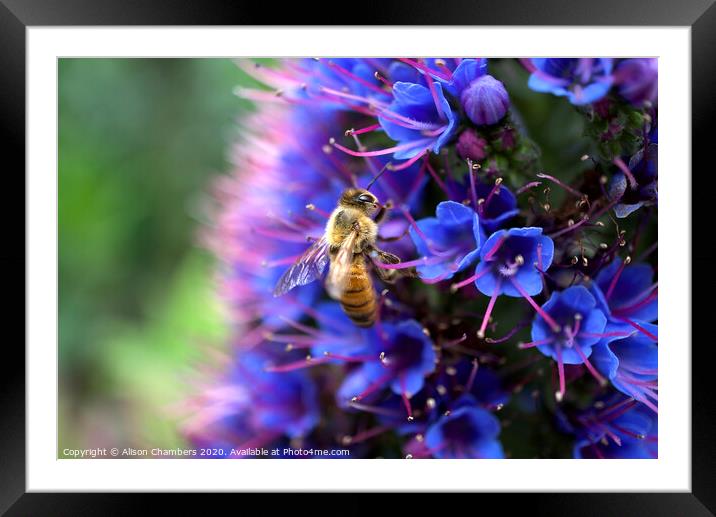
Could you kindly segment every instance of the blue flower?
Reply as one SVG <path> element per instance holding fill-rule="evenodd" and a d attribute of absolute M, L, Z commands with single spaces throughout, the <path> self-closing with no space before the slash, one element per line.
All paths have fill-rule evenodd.
<path fill-rule="evenodd" d="M 274 358 L 264 352 L 255 352 L 251 351 L 238 356 L 235 377 L 237 381 L 252 393 L 248 411 L 254 428 L 285 434 L 291 438 L 304 436 L 316 426 L 319 420 L 317 389 L 314 383 L 304 371 L 274 372 L 266 370 L 274 363 Z"/>
<path fill-rule="evenodd" d="M 367 360 L 347 375 L 336 396 L 338 404 L 344 407 L 354 399 L 361 400 L 370 395 L 377 393 L 385 387 L 389 387 L 396 394 L 409 398 L 422 389 L 426 376 L 434 371 L 436 358 L 431 339 L 423 332 L 423 328 L 414 320 L 408 319 L 395 324 L 383 323 L 370 331 L 370 349 L 375 360 Z"/>
<path fill-rule="evenodd" d="M 515 297 L 527 295 L 532 296 L 539 294 L 543 288 L 540 271 L 546 271 L 551 265 L 555 248 L 552 239 L 542 234 L 542 227 L 527 227 L 496 231 L 491 235 L 480 249 L 480 262 L 477 267 L 475 284 L 478 290 L 487 296 L 504 295 Z"/>
<path fill-rule="evenodd" d="M 477 260 L 483 237 L 477 213 L 471 208 L 453 201 L 446 201 L 438 204 L 436 211 L 436 217 L 427 218 L 416 221 L 417 228 L 411 227 L 410 236 L 418 251 L 425 259 L 426 264 L 418 267 L 418 271 L 422 278 L 430 282 L 434 282 L 451 278 L 455 273 L 463 270 Z"/>
<path fill-rule="evenodd" d="M 656 414 L 628 398 L 621 396 L 613 396 L 605 401 L 599 401 L 594 407 L 577 416 L 577 420 L 581 425 L 573 451 L 574 457 L 578 459 L 650 459 L 657 458 L 658 448 L 658 424 Z"/>
<path fill-rule="evenodd" d="M 651 266 L 647 263 L 626 265 L 621 259 L 617 258 L 599 272 L 592 285 L 591 289 L 605 313 L 613 324 L 624 326 L 624 320 L 631 320 L 645 322 L 654 322 L 658 317 L 658 293 L 656 285 L 653 281 L 654 272 Z"/>
<path fill-rule="evenodd" d="M 510 107 L 509 96 L 503 84 L 492 76 L 487 74 L 487 59 L 464 59 L 453 73 L 453 78 L 448 88 L 459 99 L 467 117 L 477 125 L 490 125 L 494 124 L 504 117 Z"/>
<path fill-rule="evenodd" d="M 559 400 L 565 395 L 564 364 L 585 364 L 593 374 L 594 370 L 588 358 L 592 353 L 592 347 L 602 339 L 607 320 L 603 312 L 599 309 L 595 297 L 583 286 L 572 286 L 561 292 L 554 292 L 536 316 L 531 329 L 532 342 L 522 346 L 523 348 L 536 346 L 541 353 L 556 360 L 558 365 L 560 387 L 557 396 Z"/>
<path fill-rule="evenodd" d="M 634 59 L 625 59 L 619 62 L 615 69 L 614 76 L 614 81 L 617 87 L 619 94 L 635 106 L 642 106 L 646 102 L 656 103 L 658 96 L 658 60 L 655 58 L 636 58 Z"/>
<path fill-rule="evenodd" d="M 519 213 L 516 197 L 507 187 L 501 184 L 492 185 L 484 182 L 477 182 L 475 185 L 476 194 L 478 201 L 478 206 L 477 211 L 483 228 L 488 235 L 496 231 L 505 225 L 508 221 Z"/>
<path fill-rule="evenodd" d="M 658 144 L 654 142 L 648 142 L 644 148 L 639 150 L 635 155 L 630 158 L 628 165 L 621 164 L 623 168 L 614 173 L 608 187 L 608 195 L 613 200 L 619 200 L 614 209 L 615 215 L 619 218 L 624 218 L 641 207 L 656 204 L 658 197 L 658 188 L 657 184 L 658 176 Z"/>
<path fill-rule="evenodd" d="M 302 59 L 300 65 L 305 82 L 293 92 L 300 97 L 305 97 L 320 100 L 322 109 L 330 108 L 337 109 L 351 109 L 338 98 L 326 98 L 325 88 L 338 92 L 351 94 L 381 101 L 389 101 L 390 93 L 382 88 L 382 84 L 374 76 L 375 68 L 364 59 L 346 58 L 333 58 L 329 59 Z"/>
<path fill-rule="evenodd" d="M 573 105 L 582 105 L 592 103 L 604 97 L 610 89 L 613 83 L 612 68 L 612 59 L 606 58 L 597 59 L 585 58 L 580 59 L 572 58 L 538 58 L 530 60 L 535 68 L 528 81 L 528 86 L 533 90 L 540 92 L 551 93 L 557 96 L 566 96 Z"/>
<path fill-rule="evenodd" d="M 432 82 L 434 96 L 430 88 L 420 84 L 401 82 L 396 82 L 393 86 L 394 101 L 385 109 L 380 110 L 378 121 L 389 137 L 399 143 L 392 154 L 395 159 L 407 159 L 415 157 L 428 150 L 438 153 L 443 145 L 447 143 L 453 135 L 456 128 L 457 118 L 443 92 L 443 85 L 439 82 Z"/>
<path fill-rule="evenodd" d="M 500 424 L 498 419 L 488 411 L 477 406 L 467 395 L 461 406 L 440 419 L 428 429 L 425 435 L 425 445 L 433 457 L 441 459 L 454 458 L 504 458 L 504 452 L 498 438 L 500 431 Z"/>
<path fill-rule="evenodd" d="M 626 337 L 614 339 L 595 347 L 592 356 L 592 361 L 596 368 L 611 381 L 612 385 L 621 392 L 637 400 L 656 412 L 658 399 L 658 348 L 656 340 L 633 329 L 631 334 Z M 658 330 L 656 325 L 643 323 L 644 328 L 656 337 Z"/>

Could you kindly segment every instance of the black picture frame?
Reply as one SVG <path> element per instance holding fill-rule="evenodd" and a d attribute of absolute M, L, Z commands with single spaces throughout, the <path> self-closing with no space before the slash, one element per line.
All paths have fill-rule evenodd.
<path fill-rule="evenodd" d="M 713 305 L 695 295 L 713 293 L 714 281 L 706 268 L 714 263 L 710 234 L 713 217 L 710 199 L 714 175 L 713 140 L 716 111 L 712 85 L 716 76 L 716 7 L 713 0 L 645 0 L 626 3 L 621 0 L 588 1 L 584 0 L 526 2 L 518 0 L 426 2 L 422 5 L 406 0 L 354 5 L 350 20 L 340 17 L 337 4 L 309 8 L 303 3 L 272 5 L 235 1 L 139 0 L 0 0 L 0 145 L 2 149 L 4 194 L 1 205 L 4 243 L 0 258 L 6 288 L 5 328 L 17 330 L 25 319 L 25 103 L 25 33 L 29 26 L 96 25 L 279 25 L 300 22 L 313 25 L 352 23 L 362 25 L 532 25 L 691 26 L 692 62 L 692 162 L 698 184 L 692 199 L 692 278 L 696 279 L 691 299 L 675 303 L 692 303 L 693 329 L 703 329 Z M 471 495 L 483 508 L 488 499 L 498 498 L 501 511 L 527 505 L 532 515 L 716 515 L 716 401 L 711 384 L 715 362 L 712 342 L 684 332 L 685 343 L 692 338 L 692 493 L 571 494 Z M 12 515 L 97 515 L 129 513 L 145 507 L 145 499 L 114 494 L 25 493 L 25 355 L 21 339 L 5 338 L 2 356 L 0 438 L 0 511 Z M 353 497 L 352 511 L 372 511 L 371 498 Z M 186 504 L 183 496 L 162 496 L 162 506 L 170 502 Z M 423 506 L 422 498 L 413 497 L 411 503 Z M 688 171 L 671 171 L 686 176 Z M 19 334 L 24 337 L 24 324 Z"/>

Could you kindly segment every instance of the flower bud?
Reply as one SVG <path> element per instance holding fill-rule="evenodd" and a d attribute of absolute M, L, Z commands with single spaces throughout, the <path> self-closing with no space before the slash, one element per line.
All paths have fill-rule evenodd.
<path fill-rule="evenodd" d="M 486 149 L 487 141 L 478 135 L 478 133 L 473 129 L 467 129 L 460 134 L 457 143 L 456 148 L 459 155 L 462 159 L 470 159 L 476 162 L 482 161 L 487 155 Z"/>
<path fill-rule="evenodd" d="M 483 75 L 470 83 L 460 96 L 462 105 L 468 118 L 477 125 L 490 125 L 494 124 L 504 117 L 509 107 L 509 96 L 503 84 L 492 76 L 488 75 Z"/>

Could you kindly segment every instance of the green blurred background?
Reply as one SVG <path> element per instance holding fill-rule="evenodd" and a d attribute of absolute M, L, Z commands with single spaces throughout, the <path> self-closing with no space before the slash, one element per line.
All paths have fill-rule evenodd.
<path fill-rule="evenodd" d="M 175 425 L 175 407 L 189 392 L 196 365 L 205 361 L 209 349 L 223 346 L 224 322 L 213 293 L 213 257 L 197 244 L 197 232 L 205 221 L 211 178 L 230 169 L 226 157 L 238 117 L 251 107 L 231 93 L 235 86 L 248 80 L 230 59 L 60 59 L 59 70 L 59 457 L 63 448 L 127 446 L 170 447 L 182 444 Z"/>

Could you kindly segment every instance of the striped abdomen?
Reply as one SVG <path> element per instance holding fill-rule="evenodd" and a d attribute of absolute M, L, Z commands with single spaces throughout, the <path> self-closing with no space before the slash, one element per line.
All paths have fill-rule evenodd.
<path fill-rule="evenodd" d="M 341 297 L 340 302 L 344 311 L 351 319 L 355 325 L 362 327 L 369 327 L 374 324 L 376 316 L 376 296 L 371 279 L 367 271 L 363 255 L 357 254 L 354 258 L 352 263 L 346 288 Z"/>

